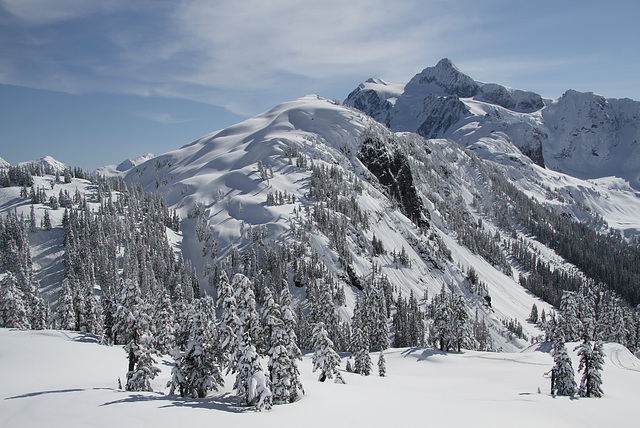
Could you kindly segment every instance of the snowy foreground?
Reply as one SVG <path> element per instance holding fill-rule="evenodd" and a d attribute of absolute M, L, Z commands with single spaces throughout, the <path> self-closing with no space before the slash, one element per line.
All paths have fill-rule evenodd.
<path fill-rule="evenodd" d="M 607 344 L 603 379 L 604 397 L 599 399 L 555 397 L 549 396 L 549 379 L 543 376 L 553 365 L 545 344 L 535 345 L 520 353 L 494 353 L 468 352 L 446 355 L 430 349 L 391 349 L 386 352 L 387 377 L 363 376 L 343 372 L 347 385 L 316 381 L 318 375 L 311 372 L 311 354 L 306 354 L 300 368 L 306 395 L 295 404 L 276 406 L 271 410 L 259 413 L 236 405 L 232 377 L 227 377 L 225 389 L 200 400 L 168 396 L 165 386 L 170 374 L 170 362 L 163 359 L 161 376 L 153 382 L 155 393 L 130 393 L 118 389 L 118 377 L 124 378 L 127 362 L 123 348 L 98 345 L 94 338 L 75 332 L 41 331 L 0 330 L 0 427 L 115 427 L 244 426 L 278 427 L 291 425 L 333 427 L 352 426 L 446 426 L 467 427 L 536 426 L 625 427 L 637 425 L 636 406 L 640 397 L 640 361 L 621 345 Z M 578 361 L 572 351 L 575 369 Z"/>

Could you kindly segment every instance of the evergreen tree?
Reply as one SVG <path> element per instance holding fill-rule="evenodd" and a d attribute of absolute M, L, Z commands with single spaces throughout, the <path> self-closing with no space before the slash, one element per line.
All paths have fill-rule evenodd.
<path fill-rule="evenodd" d="M 151 309 L 143 300 L 140 295 L 140 290 L 136 282 L 128 279 L 123 282 L 113 327 L 114 340 L 116 344 L 125 344 L 124 350 L 128 353 L 129 366 L 126 389 L 131 391 L 138 390 L 150 391 L 150 379 L 155 378 L 159 370 L 153 366 L 155 362 L 151 355 L 153 351 L 152 347 L 153 339 L 151 332 L 152 324 L 150 315 Z"/>
<path fill-rule="evenodd" d="M 15 276 L 9 271 L 0 282 L 0 327 L 23 329 L 27 329 L 31 327 L 29 321 L 26 308 L 23 299 L 23 294 L 18 285 Z"/>
<path fill-rule="evenodd" d="M 272 394 L 268 384 L 268 380 L 264 373 L 260 362 L 260 358 L 255 348 L 251 342 L 251 337 L 248 332 L 243 332 L 241 338 L 237 352 L 238 353 L 236 373 L 236 377 L 234 387 L 242 403 L 248 406 L 254 406 L 257 411 L 265 409 L 270 409 L 272 405 Z"/>
<path fill-rule="evenodd" d="M 172 379 L 169 383 L 173 394 L 177 387 L 182 397 L 204 398 L 208 391 L 217 389 L 224 384 L 223 378 L 216 362 L 216 357 L 218 353 L 214 319 L 212 314 L 213 302 L 209 296 L 198 300 L 196 306 L 187 317 L 188 340 L 183 350 L 177 347 L 171 352 L 175 361 L 175 365 L 172 370 Z"/>
<path fill-rule="evenodd" d="M 385 377 L 386 375 L 386 364 L 384 355 L 384 351 L 380 351 L 379 355 L 378 364 L 378 368 L 379 376 L 381 377 Z"/>
<path fill-rule="evenodd" d="M 154 318 L 154 341 L 155 339 L 154 348 L 161 354 L 167 354 L 173 349 L 175 342 L 175 313 L 169 295 L 164 291 L 159 299 L 160 301 L 155 313 Z"/>
<path fill-rule="evenodd" d="M 601 387 L 602 381 L 601 376 L 601 372 L 604 362 L 603 346 L 601 341 L 597 341 L 592 344 L 586 338 L 582 344 L 575 348 L 578 352 L 580 359 L 578 371 L 583 373 L 578 392 L 581 397 L 602 397 L 603 393 Z"/>
<path fill-rule="evenodd" d="M 313 372 L 319 369 L 320 371 L 318 380 L 323 383 L 327 378 L 331 379 L 336 375 L 336 383 L 340 378 L 337 377 L 339 375 L 338 368 L 340 364 L 340 358 L 333 347 L 333 342 L 330 340 L 322 322 L 318 322 L 314 327 L 313 334 L 314 345 L 315 351 L 312 359 L 313 363 Z"/>
<path fill-rule="evenodd" d="M 49 210 L 47 209 L 44 214 L 42 225 L 42 227 L 45 231 L 49 231 L 52 229 L 52 225 L 49 213 Z"/>
<path fill-rule="evenodd" d="M 554 359 L 554 366 L 552 370 L 552 394 L 554 395 L 573 396 L 576 391 L 576 383 L 574 377 L 575 376 L 571 360 L 569 356 L 565 345 L 563 332 L 559 329 L 557 332 L 553 345 L 552 355 Z"/>
<path fill-rule="evenodd" d="M 259 315 L 256 309 L 256 301 L 252 283 L 246 276 L 240 273 L 236 273 L 232 280 L 231 286 L 233 290 L 237 306 L 237 316 L 243 331 L 250 334 L 252 346 L 255 343 L 258 350 L 264 349 L 265 343 L 262 336 L 262 329 Z"/>
<path fill-rule="evenodd" d="M 218 286 L 218 296 L 217 303 L 221 313 L 221 318 L 219 328 L 219 344 L 222 359 L 221 363 L 227 366 L 227 373 L 231 372 L 235 373 L 237 362 L 239 339 L 238 335 L 240 327 L 240 321 L 237 315 L 237 305 L 234 293 L 225 271 L 221 269 L 220 280 Z"/>
<path fill-rule="evenodd" d="M 353 352 L 354 364 L 353 371 L 362 375 L 367 376 L 371 374 L 372 363 L 369 352 L 368 338 L 359 325 L 353 327 L 352 341 L 354 348 Z"/>

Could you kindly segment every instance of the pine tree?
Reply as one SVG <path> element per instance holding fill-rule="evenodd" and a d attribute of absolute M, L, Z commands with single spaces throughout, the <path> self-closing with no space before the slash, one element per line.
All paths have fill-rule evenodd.
<path fill-rule="evenodd" d="M 384 351 L 380 351 L 379 355 L 378 364 L 378 368 L 379 376 L 381 377 L 385 377 L 386 375 L 386 364 L 384 355 Z"/>
<path fill-rule="evenodd" d="M 223 378 L 216 362 L 218 351 L 213 310 L 213 300 L 208 296 L 198 300 L 195 307 L 187 317 L 187 329 L 188 339 L 183 350 L 177 347 L 172 352 L 175 361 L 175 365 L 172 370 L 172 379 L 169 383 L 172 393 L 178 388 L 182 397 L 204 398 L 209 390 L 216 390 L 224 384 Z"/>
<path fill-rule="evenodd" d="M 586 338 L 582 344 L 575 348 L 578 352 L 580 360 L 578 371 L 583 373 L 579 387 L 578 394 L 583 397 L 602 397 L 603 393 L 601 387 L 602 381 L 601 376 L 601 372 L 604 362 L 603 346 L 601 341 L 597 341 L 592 344 Z"/>
<path fill-rule="evenodd" d="M 264 373 L 260 362 L 260 358 L 255 348 L 251 342 L 251 337 L 247 332 L 243 332 L 237 352 L 238 353 L 236 373 L 236 379 L 234 384 L 234 388 L 242 403 L 248 406 L 254 406 L 257 411 L 265 409 L 270 409 L 272 405 L 272 394 L 268 384 L 268 380 Z"/>
<path fill-rule="evenodd" d="M 314 346 L 315 350 L 312 360 L 313 362 L 313 372 L 319 369 L 320 372 L 318 380 L 323 383 L 327 378 L 331 379 L 335 376 L 339 375 L 338 368 L 340 364 L 340 358 L 333 347 L 333 342 L 329 339 L 328 334 L 324 327 L 324 323 L 320 322 L 314 326 L 313 333 Z"/>
<path fill-rule="evenodd" d="M 0 327 L 23 329 L 31 328 L 27 312 L 23 299 L 23 294 L 19 287 L 15 276 L 9 271 L 0 282 Z"/>
<path fill-rule="evenodd" d="M 353 328 L 352 340 L 354 348 L 353 354 L 354 360 L 353 372 L 366 376 L 371 374 L 372 363 L 369 352 L 368 338 L 366 334 L 363 332 L 361 327 L 356 325 Z"/>
<path fill-rule="evenodd" d="M 167 354 L 173 349 L 175 342 L 175 313 L 169 295 L 165 292 L 163 292 L 159 300 L 159 304 L 155 312 L 154 319 L 154 341 L 155 339 L 154 348 L 161 354 Z"/>
<path fill-rule="evenodd" d="M 42 226 L 45 231 L 49 231 L 52 229 L 52 225 L 49 213 L 49 210 L 47 209 L 44 214 L 42 225 Z"/>
<path fill-rule="evenodd" d="M 151 332 L 152 324 L 150 315 L 151 309 L 143 300 L 140 295 L 140 290 L 136 282 L 127 278 L 123 283 L 113 326 L 114 340 L 116 344 L 125 344 L 124 349 L 128 356 L 129 364 L 129 369 L 127 373 L 127 380 L 126 389 L 132 391 L 139 390 L 150 391 L 150 382 L 160 371 L 152 365 L 156 362 L 151 355 L 153 351 L 152 347 L 153 339 Z"/>
<path fill-rule="evenodd" d="M 226 365 L 228 374 L 230 372 L 235 373 L 237 361 L 239 341 L 238 334 L 240 327 L 240 321 L 237 315 L 237 305 L 233 290 L 227 276 L 226 272 L 222 270 L 220 276 L 220 280 L 218 286 L 218 294 L 217 305 L 221 312 L 221 318 L 219 328 L 219 344 L 222 359 L 221 364 Z"/>
<path fill-rule="evenodd" d="M 256 309 L 256 301 L 252 283 L 246 276 L 240 273 L 236 273 L 232 279 L 231 286 L 234 290 L 234 294 L 237 306 L 237 316 L 243 331 L 248 333 L 251 337 L 251 343 L 254 344 L 259 351 L 264 349 L 265 344 L 262 335 L 262 329 L 259 315 Z"/>
<path fill-rule="evenodd" d="M 552 370 L 552 395 L 574 396 L 576 390 L 576 383 L 574 378 L 575 376 L 571 360 L 569 356 L 565 345 L 563 332 L 559 329 L 558 330 L 553 345 L 552 355 L 554 359 L 554 366 Z"/>

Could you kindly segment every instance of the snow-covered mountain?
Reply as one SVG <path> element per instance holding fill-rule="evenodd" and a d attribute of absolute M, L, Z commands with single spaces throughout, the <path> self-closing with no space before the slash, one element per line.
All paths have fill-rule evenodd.
<path fill-rule="evenodd" d="M 622 178 L 630 183 L 632 187 L 640 190 L 640 102 L 627 99 L 606 99 L 599 95 L 568 90 L 558 99 L 544 99 L 536 93 L 505 87 L 497 84 L 479 82 L 460 72 L 450 60 L 442 59 L 436 66 L 426 68 L 415 76 L 405 85 L 393 84 L 377 79 L 368 79 L 346 97 L 345 104 L 365 112 L 394 131 L 406 131 L 415 132 L 427 138 L 450 138 L 465 146 L 504 135 L 536 164 L 583 179 L 593 179 L 614 176 Z"/>
<path fill-rule="evenodd" d="M 95 171 L 96 173 L 106 177 L 113 177 L 122 175 L 131 169 L 140 164 L 154 158 L 156 156 L 152 153 L 148 153 L 134 158 L 124 160 L 120 164 L 116 165 L 108 165 L 100 167 Z"/>
<path fill-rule="evenodd" d="M 64 163 L 57 160 L 50 156 L 45 156 L 37 160 L 33 161 L 22 162 L 17 165 L 21 166 L 32 165 L 42 167 L 44 171 L 49 171 L 53 172 L 57 171 L 62 174 L 67 167 Z"/>

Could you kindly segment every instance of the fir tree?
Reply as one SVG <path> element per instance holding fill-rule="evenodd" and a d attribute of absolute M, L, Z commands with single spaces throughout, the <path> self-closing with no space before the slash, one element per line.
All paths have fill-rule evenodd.
<path fill-rule="evenodd" d="M 313 363 L 313 372 L 320 370 L 318 381 L 323 382 L 328 378 L 330 379 L 335 376 L 339 375 L 338 368 L 340 364 L 340 358 L 333 347 L 333 342 L 330 340 L 322 322 L 318 322 L 314 327 L 313 332 L 314 345 L 315 351 L 312 359 Z"/>
<path fill-rule="evenodd" d="M 183 350 L 177 347 L 171 352 L 175 361 L 175 365 L 172 370 L 172 379 L 169 383 L 172 393 L 178 388 L 182 397 L 204 398 L 209 390 L 216 390 L 224 384 L 223 378 L 216 362 L 216 357 L 218 353 L 214 319 L 212 313 L 213 302 L 209 296 L 198 300 L 195 309 L 191 311 L 187 317 L 188 340 Z"/>
<path fill-rule="evenodd" d="M 386 375 L 386 364 L 384 355 L 384 351 L 380 351 L 379 355 L 378 364 L 378 372 L 380 377 L 385 377 Z"/>
<path fill-rule="evenodd" d="M 578 352 L 580 360 L 578 371 L 583 373 L 579 387 L 578 394 L 583 397 L 602 397 L 603 393 L 601 387 L 602 381 L 601 376 L 601 372 L 604 362 L 603 346 L 601 341 L 597 341 L 592 344 L 586 338 L 582 344 L 575 348 Z"/>
<path fill-rule="evenodd" d="M 167 354 L 173 349 L 175 342 L 175 313 L 169 295 L 165 292 L 163 292 L 160 298 L 160 302 L 155 312 L 154 321 L 154 328 L 155 332 L 154 339 L 155 340 L 154 347 L 161 354 Z"/>
<path fill-rule="evenodd" d="M 552 370 L 552 395 L 574 396 L 576 390 L 576 383 L 574 377 L 575 376 L 571 360 L 569 356 L 565 345 L 563 332 L 559 329 L 558 330 L 553 345 L 552 355 L 554 359 L 554 366 Z"/>
<path fill-rule="evenodd" d="M 0 327 L 23 329 L 27 329 L 31 327 L 29 321 L 26 308 L 23 299 L 23 294 L 18 285 L 15 276 L 9 271 L 0 282 Z"/>
<path fill-rule="evenodd" d="M 233 290 L 228 280 L 226 272 L 222 270 L 220 276 L 220 281 L 218 285 L 218 296 L 217 303 L 221 313 L 221 318 L 219 328 L 219 344 L 222 359 L 221 363 L 227 366 L 227 373 L 231 372 L 235 373 L 237 361 L 239 341 L 238 334 L 240 327 L 240 321 L 237 315 L 237 305 Z"/>
<path fill-rule="evenodd" d="M 156 362 L 151 355 L 153 351 L 152 347 L 153 339 L 151 332 L 152 324 L 150 314 L 151 309 L 143 300 L 140 295 L 140 290 L 136 282 L 128 279 L 123 282 L 113 327 L 114 341 L 118 344 L 125 344 L 124 349 L 128 356 L 129 364 L 126 388 L 128 390 L 150 390 L 150 381 L 160 371 L 152 365 Z"/>
<path fill-rule="evenodd" d="M 232 280 L 231 286 L 234 290 L 234 294 L 237 306 L 237 315 L 239 322 L 242 327 L 242 331 L 247 332 L 251 337 L 251 343 L 255 345 L 258 350 L 264 349 L 265 343 L 262 336 L 262 329 L 260 319 L 256 307 L 255 295 L 253 289 L 253 284 L 244 274 L 236 273 Z"/>
<path fill-rule="evenodd" d="M 243 332 L 237 352 L 238 353 L 236 373 L 236 377 L 234 385 L 238 396 L 243 404 L 249 406 L 254 406 L 257 411 L 265 409 L 270 409 L 272 405 L 272 394 L 268 384 L 268 380 L 264 373 L 260 362 L 260 358 L 255 348 L 251 342 L 251 337 L 247 332 Z"/>

